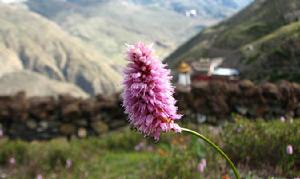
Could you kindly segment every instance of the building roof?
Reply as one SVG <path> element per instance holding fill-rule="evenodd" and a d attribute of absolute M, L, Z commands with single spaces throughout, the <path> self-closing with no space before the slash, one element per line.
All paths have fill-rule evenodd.
<path fill-rule="evenodd" d="M 223 60 L 222 58 L 215 58 L 211 59 L 207 58 L 202 58 L 204 59 L 200 59 L 197 61 L 192 62 L 192 66 L 195 71 L 200 72 L 206 72 L 213 71 L 213 69 L 214 69 L 222 64 Z"/>
<path fill-rule="evenodd" d="M 240 74 L 240 72 L 238 70 L 229 68 L 219 68 L 215 69 L 212 73 L 212 75 L 225 76 L 235 76 Z"/>
<path fill-rule="evenodd" d="M 190 65 L 186 64 L 188 63 L 182 62 L 181 63 L 178 67 L 177 70 L 181 73 L 186 73 L 191 72 L 191 68 Z"/>

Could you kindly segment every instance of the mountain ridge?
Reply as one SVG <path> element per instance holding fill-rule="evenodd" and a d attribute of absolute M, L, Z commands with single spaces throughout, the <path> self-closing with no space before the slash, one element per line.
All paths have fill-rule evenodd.
<path fill-rule="evenodd" d="M 180 44 L 184 42 L 198 32 L 205 26 L 209 26 L 234 13 L 253 0 L 218 0 L 214 2 L 207 0 L 199 0 L 195 1 L 187 0 L 181 1 L 175 0 L 171 1 L 157 0 L 153 1 L 135 0 L 116 0 L 110 1 L 100 0 L 65 0 L 67 1 L 52 0 L 46 2 L 42 0 L 30 0 L 26 3 L 32 11 L 39 13 L 56 22 L 65 30 L 71 34 L 96 47 L 103 54 L 109 58 L 115 60 L 122 64 L 126 63 L 122 55 L 124 50 L 123 44 L 128 43 L 132 43 L 138 41 L 143 41 L 153 43 L 158 55 L 164 58 Z M 229 12 L 219 17 L 206 14 L 213 14 L 211 6 L 218 7 L 217 12 L 222 12 L 230 6 L 229 4 L 236 4 L 236 6 L 231 6 Z M 185 11 L 194 9 L 200 6 L 205 7 L 206 10 L 197 9 L 198 17 L 186 17 Z"/>
<path fill-rule="evenodd" d="M 272 79 L 275 80 L 275 78 L 270 78 L 271 72 L 265 77 L 259 77 L 255 78 L 251 73 L 254 73 L 255 69 L 251 66 L 252 64 L 244 52 L 246 46 L 250 51 L 256 47 L 250 44 L 268 35 L 273 33 L 277 30 L 292 23 L 286 18 L 288 14 L 300 8 L 300 2 L 295 0 L 290 0 L 286 1 L 280 0 L 256 0 L 255 2 L 237 14 L 225 21 L 215 26 L 206 29 L 192 38 L 192 39 L 180 47 L 164 60 L 172 69 L 176 68 L 180 61 L 192 61 L 203 57 L 205 58 L 224 57 L 225 61 L 224 65 L 240 69 L 242 73 L 243 77 L 259 81 Z M 276 48 L 280 48 L 280 43 L 284 43 L 289 37 L 287 36 L 284 40 L 280 42 Z M 264 51 L 260 51 L 260 57 L 265 56 Z M 264 65 L 271 64 L 271 61 L 266 60 Z"/>
<path fill-rule="evenodd" d="M 18 57 L 22 64 L 24 69 L 30 70 L 39 73 L 52 79 L 64 82 L 65 81 L 73 83 L 78 86 L 91 95 L 98 93 L 112 93 L 120 90 L 121 75 L 113 67 L 114 64 L 105 59 L 106 57 L 100 55 L 93 47 L 70 35 L 63 31 L 59 26 L 37 14 L 35 14 L 25 9 L 12 6 L 0 5 L 0 20 L 1 24 L 0 31 L 0 45 L 14 53 L 14 57 Z M 38 32 L 42 30 L 42 33 Z"/>

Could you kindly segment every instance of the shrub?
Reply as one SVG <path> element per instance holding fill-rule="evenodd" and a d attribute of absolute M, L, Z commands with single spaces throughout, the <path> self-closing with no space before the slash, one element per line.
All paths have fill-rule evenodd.
<path fill-rule="evenodd" d="M 239 119 L 233 124 L 229 124 L 224 127 L 224 131 L 222 132 L 222 136 L 224 143 L 224 148 L 230 157 L 231 156 L 234 161 L 245 164 L 253 168 L 262 168 L 271 167 L 276 170 L 272 172 L 291 177 L 300 174 L 299 169 L 300 171 L 300 129 L 299 131 L 300 121 L 296 121 L 292 123 L 288 122 L 283 123 L 278 120 L 267 122 L 262 120 L 258 120 L 254 122 Z M 294 149 L 294 154 L 289 156 L 286 152 L 287 145 L 292 145 Z"/>
<path fill-rule="evenodd" d="M 105 135 L 101 137 L 101 140 L 103 140 L 104 146 L 104 148 L 111 150 L 121 150 L 123 151 L 134 150 L 134 146 L 138 144 L 140 140 L 144 137 L 142 135 L 134 131 L 126 130 L 122 129 L 124 130 L 120 130 L 120 132 L 116 133 L 112 133 Z"/>
<path fill-rule="evenodd" d="M 11 157 L 15 158 L 17 166 L 18 165 L 24 163 L 25 161 L 28 157 L 28 150 L 26 142 L 23 142 L 18 140 L 13 142 L 5 141 L 1 141 L 0 146 L 1 150 L 0 155 L 0 162 L 2 165 L 7 163 L 8 161 Z"/>

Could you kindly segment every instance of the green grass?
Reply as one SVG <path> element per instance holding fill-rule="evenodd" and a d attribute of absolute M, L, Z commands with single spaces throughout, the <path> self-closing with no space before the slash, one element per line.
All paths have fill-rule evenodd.
<path fill-rule="evenodd" d="M 204 143 L 196 138 L 182 134 L 162 134 L 160 142 L 155 142 L 151 139 L 143 138 L 143 136 L 134 131 L 126 128 L 103 135 L 98 138 L 94 137 L 82 140 L 76 139 L 68 142 L 64 139 L 57 139 L 49 141 L 39 142 L 31 142 L 15 141 L 4 139 L 0 140 L 0 165 L 4 172 L 8 174 L 10 178 L 34 178 L 39 172 L 46 178 L 105 178 L 109 179 L 122 178 L 150 178 L 220 178 L 222 174 L 226 173 L 232 175 L 231 171 L 224 160 L 209 147 Z M 242 176 L 251 179 L 259 176 L 265 178 L 273 176 L 282 177 L 294 177 L 300 175 L 299 171 L 300 163 L 299 157 L 300 145 L 299 131 L 300 121 L 296 120 L 293 124 L 287 122 L 283 123 L 278 120 L 266 122 L 259 120 L 255 122 L 237 118 L 236 123 L 228 123 L 221 127 L 213 127 L 205 125 L 198 126 L 190 124 L 188 126 L 204 134 L 222 147 L 238 166 Z M 206 158 L 208 166 L 204 173 L 199 173 L 196 168 L 198 163 L 202 158 Z M 294 149 L 294 155 L 287 155 L 285 152 L 287 144 L 293 145 Z M 145 147 L 138 151 L 134 149 L 136 145 L 141 143 L 145 143 Z M 16 158 L 16 166 L 9 165 L 8 160 L 12 157 Z M 73 161 L 72 168 L 68 169 L 65 166 L 68 159 Z"/>

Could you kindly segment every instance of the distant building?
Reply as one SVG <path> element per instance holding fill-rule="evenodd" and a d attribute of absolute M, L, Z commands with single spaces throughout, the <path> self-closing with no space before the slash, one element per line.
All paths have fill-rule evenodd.
<path fill-rule="evenodd" d="M 223 62 L 223 58 L 215 58 L 211 59 L 207 58 L 202 58 L 198 60 L 191 62 L 191 64 L 190 65 L 184 62 L 183 62 L 178 66 L 177 70 L 178 74 L 178 78 L 177 85 L 182 86 L 189 87 L 191 83 L 201 82 L 205 81 L 214 80 L 233 80 L 238 79 L 239 75 L 240 74 L 238 70 L 230 68 L 224 68 L 219 66 L 221 66 Z"/>
<path fill-rule="evenodd" d="M 177 87 L 184 88 L 188 90 L 190 89 L 191 81 L 191 69 L 190 65 L 186 64 L 188 63 L 182 62 L 181 63 L 178 67 L 177 70 L 178 72 L 178 76 Z"/>
<path fill-rule="evenodd" d="M 191 63 L 193 71 L 192 77 L 192 81 L 201 81 L 210 80 L 212 76 L 212 75 L 216 68 L 222 64 L 223 60 L 223 58 L 217 58 L 211 59 L 207 58 L 203 58 L 193 62 Z"/>
<path fill-rule="evenodd" d="M 300 21 L 300 10 L 295 10 L 297 11 L 293 11 L 284 15 L 284 19 L 288 22 L 290 23 L 293 22 Z"/>
<path fill-rule="evenodd" d="M 240 72 L 238 70 L 230 68 L 217 68 L 212 74 L 213 78 L 215 79 L 230 80 L 234 80 L 238 79 L 238 78 L 240 74 Z"/>
<path fill-rule="evenodd" d="M 189 17 L 194 17 L 198 16 L 197 10 L 193 9 L 189 10 L 188 9 L 185 13 L 186 16 Z"/>

